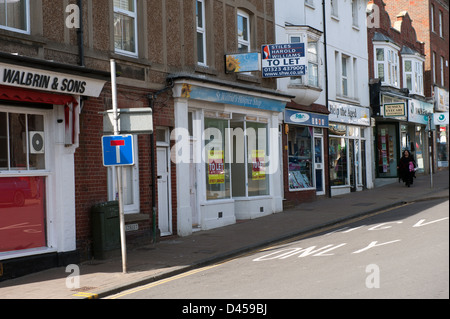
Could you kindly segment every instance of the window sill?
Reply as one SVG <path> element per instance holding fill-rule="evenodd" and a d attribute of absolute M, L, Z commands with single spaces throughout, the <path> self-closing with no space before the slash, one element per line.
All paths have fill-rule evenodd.
<path fill-rule="evenodd" d="M 358 98 L 354 98 L 345 96 L 336 95 L 336 100 L 339 100 L 345 102 L 354 103 L 358 103 L 360 102 Z"/>
<path fill-rule="evenodd" d="M 134 214 L 125 214 L 125 222 L 128 223 L 143 221 L 147 221 L 150 220 L 150 215 L 148 214 L 136 213 L 132 213 Z"/>

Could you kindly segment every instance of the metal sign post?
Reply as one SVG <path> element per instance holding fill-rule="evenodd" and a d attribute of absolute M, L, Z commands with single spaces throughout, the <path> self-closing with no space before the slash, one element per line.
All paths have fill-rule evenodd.
<path fill-rule="evenodd" d="M 429 158 L 430 178 L 430 187 L 433 188 L 433 165 L 432 156 L 433 138 L 432 125 L 433 119 L 433 115 L 434 114 L 430 113 L 428 115 L 428 122 L 429 142 Z"/>
<path fill-rule="evenodd" d="M 125 227 L 125 222 L 123 204 L 122 174 L 122 166 L 115 166 L 116 170 L 119 204 L 120 230 L 121 240 L 122 262 L 122 267 L 124 275 L 127 273 L 127 257 Z M 119 135 L 119 120 L 117 102 L 117 94 L 116 73 L 116 69 L 115 60 L 111 59 L 111 73 L 112 95 L 112 99 L 114 118 L 113 124 L 114 126 L 114 135 Z"/>

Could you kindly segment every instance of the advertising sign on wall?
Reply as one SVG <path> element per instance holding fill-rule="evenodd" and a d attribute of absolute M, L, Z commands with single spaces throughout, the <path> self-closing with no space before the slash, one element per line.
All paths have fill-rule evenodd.
<path fill-rule="evenodd" d="M 301 76 L 306 74 L 307 66 L 307 61 L 305 55 L 305 43 L 292 43 L 290 44 L 275 44 L 262 46 L 262 75 L 264 78 L 277 77 L 282 77 Z"/>

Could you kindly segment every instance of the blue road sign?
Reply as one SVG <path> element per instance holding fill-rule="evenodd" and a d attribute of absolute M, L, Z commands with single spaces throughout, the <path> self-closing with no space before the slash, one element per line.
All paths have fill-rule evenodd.
<path fill-rule="evenodd" d="M 127 166 L 134 165 L 133 135 L 120 135 L 118 136 L 103 136 L 102 139 L 103 161 L 103 166 Z"/>

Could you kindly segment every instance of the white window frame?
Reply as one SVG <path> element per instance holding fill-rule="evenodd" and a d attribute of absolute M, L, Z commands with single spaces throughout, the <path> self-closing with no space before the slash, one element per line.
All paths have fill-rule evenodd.
<path fill-rule="evenodd" d="M 431 17 L 430 21 L 431 25 L 431 31 L 434 32 L 435 32 L 434 17 L 435 13 L 435 9 L 433 4 L 431 4 L 431 14 L 430 12 Z"/>
<path fill-rule="evenodd" d="M 441 82 L 441 86 L 443 87 L 445 83 L 444 74 L 444 58 L 442 55 L 440 58 L 440 66 Z"/>
<path fill-rule="evenodd" d="M 439 10 L 438 18 L 439 20 L 438 19 L 439 25 L 439 36 L 442 37 L 443 37 L 443 14 L 441 10 Z"/>
<path fill-rule="evenodd" d="M 4 25 L 0 24 L 0 29 L 2 29 L 19 33 L 28 34 L 30 34 L 30 0 L 25 0 L 25 4 L 26 8 L 25 7 L 26 12 L 25 13 L 26 17 L 25 20 L 26 24 L 26 28 L 25 30 L 11 27 L 9 27 L 6 25 Z M 5 1 L 4 4 L 6 6 L 7 1 Z"/>
<path fill-rule="evenodd" d="M 250 15 L 242 10 L 238 10 L 237 13 L 237 19 L 239 22 L 239 17 L 241 17 L 245 19 L 247 19 L 247 36 L 248 40 L 244 40 L 244 36 L 241 37 L 238 32 L 237 36 L 238 44 L 238 49 L 240 44 L 248 47 L 247 53 L 251 51 L 251 39 L 250 20 Z"/>
<path fill-rule="evenodd" d="M 196 20 L 197 40 L 200 33 L 202 36 L 202 48 L 197 47 L 197 61 L 198 65 L 205 66 L 207 66 L 207 61 L 206 40 L 206 30 L 205 9 L 205 0 L 197 0 L 196 2 L 197 8 L 200 4 L 201 8 L 201 17 L 198 16 L 198 8 L 196 12 Z M 202 51 L 203 57 L 203 61 L 200 61 L 200 57 L 198 53 L 201 49 Z M 199 26 L 199 18 L 201 19 L 202 25 L 203 26 Z M 195 43 L 198 43 L 198 39 L 197 42 Z"/>
<path fill-rule="evenodd" d="M 355 27 L 359 28 L 359 24 L 358 22 L 359 18 L 358 13 L 358 5 L 357 0 L 353 0 L 351 1 L 352 19 L 352 25 Z"/>
<path fill-rule="evenodd" d="M 114 47 L 115 53 L 116 53 L 129 56 L 136 57 L 138 56 L 138 38 L 137 9 L 138 11 L 137 4 L 137 0 L 130 0 L 128 1 L 133 1 L 134 3 L 135 12 L 130 11 L 119 8 L 114 6 L 114 16 L 116 13 L 119 14 L 124 15 L 133 19 L 134 21 L 134 33 L 135 37 L 134 42 L 134 52 L 120 49 L 116 48 L 114 42 Z"/>
<path fill-rule="evenodd" d="M 424 60 L 414 56 L 402 56 L 403 64 L 403 87 L 409 89 L 410 93 L 413 94 L 424 95 L 423 84 L 423 66 Z M 411 88 L 408 88 L 407 84 L 407 75 L 411 75 Z M 411 63 L 411 71 L 406 71 L 406 65 L 407 61 Z"/>
<path fill-rule="evenodd" d="M 350 97 L 350 82 L 351 78 L 350 77 L 350 70 L 349 66 L 350 62 L 350 57 L 346 55 L 342 54 L 341 55 L 341 71 L 340 75 L 341 91 L 340 91 L 342 96 L 345 97 Z M 346 93 L 344 90 L 344 82 L 346 86 Z M 344 65 L 344 60 L 345 62 L 345 68 Z"/>
<path fill-rule="evenodd" d="M 135 163 L 133 166 L 126 166 L 122 167 L 122 170 L 130 169 L 132 174 L 132 194 L 133 202 L 132 204 L 124 205 L 124 214 L 134 214 L 140 212 L 140 192 L 139 179 L 138 146 L 138 136 L 134 134 L 133 144 Z M 113 201 L 118 199 L 117 178 L 116 171 L 115 167 L 108 167 L 108 200 Z M 123 177 L 125 173 L 123 171 L 122 175 Z"/>
<path fill-rule="evenodd" d="M 338 0 L 330 0 L 331 4 L 331 16 L 334 17 L 338 18 L 339 17 L 338 10 Z"/>
<path fill-rule="evenodd" d="M 398 55 L 399 48 L 393 44 L 381 45 L 374 44 L 374 70 L 375 78 L 379 78 L 379 72 L 378 67 L 381 63 L 384 68 L 384 78 L 382 81 L 382 85 L 392 86 L 393 87 L 400 88 L 399 73 L 399 53 Z M 383 49 L 384 61 L 378 61 L 377 59 L 377 49 Z"/>
<path fill-rule="evenodd" d="M 290 77 L 290 84 L 295 85 L 305 85 L 313 87 L 320 88 L 321 87 L 320 80 L 320 58 L 321 54 L 319 42 L 320 42 L 320 36 L 316 34 L 303 29 L 296 27 L 294 27 L 291 29 L 286 28 L 286 32 L 288 39 L 288 43 L 305 43 L 305 52 L 308 63 L 307 74 L 303 76 L 295 77 Z M 309 70 L 311 69 L 311 64 L 316 65 L 318 74 L 317 79 L 317 83 L 311 83 L 310 80 Z M 309 55 L 309 43 L 316 43 L 317 61 L 312 61 Z M 298 38 L 300 41 L 292 41 L 293 38 Z"/>
<path fill-rule="evenodd" d="M 433 52 L 432 55 L 432 70 L 433 84 L 437 83 L 436 82 L 436 66 L 437 68 L 436 63 L 436 52 Z"/>

